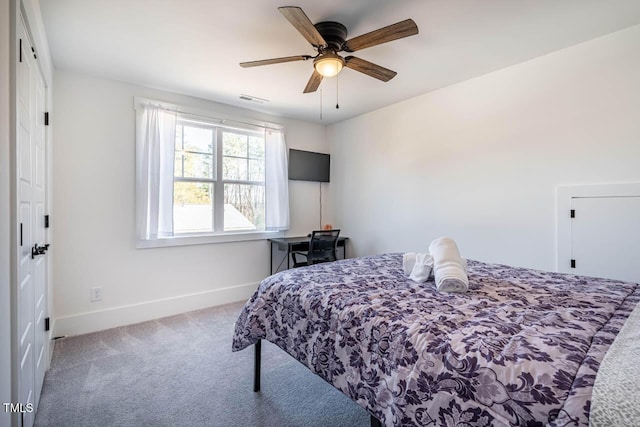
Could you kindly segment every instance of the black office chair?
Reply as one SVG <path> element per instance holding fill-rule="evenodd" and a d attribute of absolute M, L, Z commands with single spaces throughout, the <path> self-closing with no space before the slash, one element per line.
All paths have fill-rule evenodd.
<path fill-rule="evenodd" d="M 326 262 L 335 261 L 337 258 L 337 246 L 340 229 L 336 230 L 317 230 L 312 232 L 309 244 L 309 250 L 307 253 L 301 252 L 292 252 L 292 255 L 294 263 L 293 268 Z M 300 257 L 304 257 L 304 259 L 298 258 Z"/>

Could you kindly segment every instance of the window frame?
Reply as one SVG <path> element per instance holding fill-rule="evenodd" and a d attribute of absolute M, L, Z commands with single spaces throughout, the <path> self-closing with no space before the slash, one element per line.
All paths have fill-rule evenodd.
<path fill-rule="evenodd" d="M 259 137 L 259 132 L 235 128 L 209 122 L 202 118 L 196 119 L 184 114 L 178 113 L 176 124 L 183 126 L 183 139 L 184 137 L 184 126 L 207 129 L 212 129 L 213 148 L 211 153 L 184 150 L 184 138 L 182 142 L 182 152 L 211 155 L 213 157 L 212 178 L 184 177 L 184 157 L 182 157 L 182 177 L 177 177 L 174 171 L 174 182 L 206 183 L 213 185 L 212 210 L 212 231 L 192 232 L 174 232 L 174 237 L 200 236 L 244 232 L 265 232 L 265 227 L 252 230 L 225 230 L 224 201 L 224 188 L 226 184 L 232 184 L 260 186 L 266 191 L 265 180 L 261 181 L 230 179 L 224 179 L 224 157 L 246 160 L 247 168 L 247 179 L 249 175 L 249 160 L 260 160 L 260 158 L 250 156 L 249 149 L 249 137 Z M 247 143 L 246 156 L 228 156 L 224 154 L 224 133 L 243 135 L 247 137 Z M 263 155 L 262 160 L 264 165 L 265 159 Z M 266 143 L 263 136 L 263 144 Z"/>
<path fill-rule="evenodd" d="M 181 177 L 177 177 L 174 170 L 173 182 L 175 191 L 175 182 L 198 183 L 206 183 L 213 185 L 213 194 L 212 201 L 214 209 L 212 209 L 212 223 L 214 227 L 213 231 L 199 232 L 175 232 L 175 224 L 173 232 L 174 237 L 182 237 L 194 235 L 198 235 L 211 234 L 215 233 L 216 215 L 215 209 L 217 190 L 216 183 L 218 171 L 218 132 L 219 128 L 215 125 L 201 120 L 197 121 L 179 113 L 176 122 L 176 126 L 180 125 L 183 126 L 182 143 L 182 153 L 186 152 L 193 154 L 203 154 L 212 156 L 212 163 L 211 178 L 184 177 L 184 155 L 181 159 L 181 168 L 182 172 Z M 196 128 L 212 129 L 212 152 L 208 153 L 184 150 L 184 126 L 190 126 Z M 175 209 L 175 199 L 172 207 Z M 174 145 L 174 159 L 176 151 Z"/>
<path fill-rule="evenodd" d="M 194 232 L 176 233 L 172 236 L 149 239 L 136 239 L 135 247 L 139 249 L 150 248 L 210 244 L 263 240 L 285 236 L 285 231 L 279 231 L 262 229 L 258 230 L 250 230 L 216 231 L 215 218 L 214 219 L 214 232 Z M 209 124 L 216 129 L 216 133 L 221 131 L 223 127 L 233 131 L 253 133 L 250 128 L 261 129 L 270 128 L 282 131 L 284 127 L 279 124 L 222 114 L 205 109 L 193 107 L 187 107 L 140 97 L 134 97 L 134 109 L 138 109 L 142 105 L 150 103 L 161 105 L 166 109 L 176 111 L 179 120 L 185 120 L 205 124 Z M 222 176 L 222 138 L 216 135 L 216 174 Z M 220 191 L 215 186 L 223 180 L 216 180 L 214 186 L 214 199 L 216 194 L 221 194 L 221 200 L 224 200 L 224 188 L 223 183 Z M 244 185 L 252 182 L 251 181 L 236 181 Z M 197 182 L 200 178 L 185 178 Z M 224 216 L 224 202 L 220 204 Z M 238 128 L 228 124 L 239 123 Z M 264 186 L 266 191 L 266 182 L 259 183 Z M 215 216 L 216 205 L 214 200 L 214 214 Z"/>
<path fill-rule="evenodd" d="M 249 176 L 249 161 L 256 158 L 249 157 L 249 138 L 258 134 L 257 132 L 254 132 L 227 127 L 228 128 L 218 127 L 218 149 L 220 154 L 217 159 L 219 171 L 219 187 L 215 187 L 215 192 L 220 191 L 221 203 L 214 205 L 214 209 L 219 209 L 223 219 L 221 233 L 232 233 L 235 231 L 224 231 L 224 188 L 225 184 L 254 185 L 263 187 L 263 192 L 266 191 L 266 183 L 263 176 L 263 181 L 239 180 L 224 179 L 224 168 L 223 163 L 225 157 L 246 159 L 247 163 L 247 179 Z M 247 135 L 247 157 L 229 156 L 224 156 L 224 139 L 223 135 L 225 131 L 232 133 Z M 256 232 L 265 231 L 264 225 L 263 228 L 254 230 L 246 230 Z M 266 160 L 263 155 L 262 159 L 266 170 Z M 214 221 L 214 233 L 218 231 Z M 266 142 L 263 137 L 263 144 L 266 144 Z"/>

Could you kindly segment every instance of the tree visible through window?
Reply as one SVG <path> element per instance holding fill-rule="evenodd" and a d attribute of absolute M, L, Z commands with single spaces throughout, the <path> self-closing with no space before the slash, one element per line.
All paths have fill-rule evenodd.
<path fill-rule="evenodd" d="M 174 233 L 205 233 L 229 231 L 265 230 L 265 142 L 263 133 L 232 129 L 201 122 L 179 118 L 176 127 L 174 178 Z"/>
<path fill-rule="evenodd" d="M 265 167 L 264 154 L 264 138 L 253 135 L 222 130 L 223 169 L 225 216 L 225 231 L 232 230 L 242 230 L 247 228 L 246 219 L 257 229 L 264 229 L 265 221 L 265 214 L 264 171 Z M 240 216 L 235 212 L 240 212 Z"/>

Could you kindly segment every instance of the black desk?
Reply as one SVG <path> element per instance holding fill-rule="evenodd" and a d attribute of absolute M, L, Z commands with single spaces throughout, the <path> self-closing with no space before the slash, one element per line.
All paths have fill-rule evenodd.
<path fill-rule="evenodd" d="M 271 274 L 274 274 L 274 247 L 279 251 L 284 252 L 284 256 L 280 261 L 278 258 L 278 264 L 275 269 L 275 272 L 280 271 L 286 258 L 286 269 L 291 268 L 290 258 L 292 252 L 308 252 L 310 237 L 304 236 L 302 237 L 290 237 L 272 238 L 268 239 L 270 243 L 270 266 Z M 338 249 L 342 248 L 342 259 L 346 258 L 346 241 L 348 237 L 339 236 L 337 244 Z"/>

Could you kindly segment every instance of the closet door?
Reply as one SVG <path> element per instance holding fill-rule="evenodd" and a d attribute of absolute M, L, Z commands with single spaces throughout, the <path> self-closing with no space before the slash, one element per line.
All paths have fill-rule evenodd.
<path fill-rule="evenodd" d="M 19 419 L 22 426 L 32 426 L 47 365 L 47 343 L 45 327 L 45 320 L 47 311 L 46 280 L 46 251 L 40 250 L 45 243 L 45 236 L 46 152 L 46 142 L 44 126 L 44 108 L 45 85 L 24 22 L 20 21 L 18 25 L 17 103 L 16 192 L 18 217 L 17 244 L 18 280 L 16 293 L 17 297 L 18 375 L 18 398 L 22 408 Z"/>
<path fill-rule="evenodd" d="M 576 197 L 571 199 L 571 207 L 574 216 L 571 220 L 571 245 L 572 259 L 575 266 L 571 272 L 575 274 L 610 278 L 634 282 L 640 282 L 640 197 L 629 196 L 609 197 Z"/>
<path fill-rule="evenodd" d="M 34 88 L 34 128 L 32 134 L 32 141 L 33 157 L 32 161 L 33 173 L 32 195 L 33 213 L 33 232 L 34 242 L 41 247 L 46 244 L 45 220 L 46 166 L 45 109 L 45 83 L 41 73 L 37 72 L 35 77 Z M 37 407 L 45 373 L 48 363 L 47 359 L 48 355 L 45 322 L 47 315 L 46 275 L 48 258 L 45 254 L 36 256 L 31 260 L 34 278 L 34 352 L 35 386 L 35 402 Z"/>

